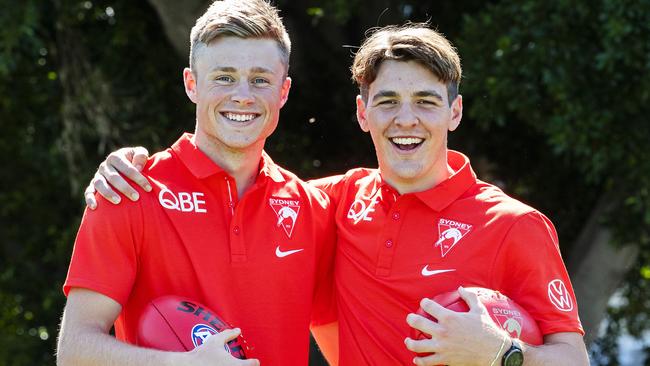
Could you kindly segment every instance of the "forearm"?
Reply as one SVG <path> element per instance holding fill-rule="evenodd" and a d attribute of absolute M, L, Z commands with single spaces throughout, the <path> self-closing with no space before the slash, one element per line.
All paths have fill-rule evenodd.
<path fill-rule="evenodd" d="M 576 334 L 572 334 L 575 335 L 562 341 L 550 339 L 552 340 L 545 339 L 545 343 L 539 346 L 523 345 L 524 359 L 524 366 L 543 366 L 547 365 L 562 366 L 579 366 L 583 365 L 588 366 L 589 362 L 587 352 L 581 337 Z"/>
<path fill-rule="evenodd" d="M 61 366 L 66 365 L 82 366 L 87 365 L 118 366 L 144 366 L 151 365 L 161 366 L 184 365 L 184 353 L 176 352 L 168 352 L 138 347 L 120 341 L 115 338 L 96 329 L 78 329 L 74 332 L 62 332 L 59 341 L 57 356 L 57 365 Z"/>
<path fill-rule="evenodd" d="M 554 345 L 530 346 L 524 348 L 524 366 L 544 366 L 548 365 L 561 366 L 578 366 L 583 365 L 588 366 L 589 364 L 587 354 L 580 352 L 573 347 L 567 344 L 552 344 Z"/>

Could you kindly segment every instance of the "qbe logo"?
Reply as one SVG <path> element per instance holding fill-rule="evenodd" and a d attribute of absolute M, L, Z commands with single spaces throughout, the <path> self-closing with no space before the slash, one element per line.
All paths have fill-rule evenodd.
<path fill-rule="evenodd" d="M 363 198 L 356 198 L 354 202 L 351 205 L 348 211 L 347 216 L 348 219 L 352 220 L 355 225 L 362 221 L 372 221 L 373 217 L 370 215 L 375 211 L 374 207 L 377 202 L 377 196 L 374 196 L 368 200 Z"/>
<path fill-rule="evenodd" d="M 167 188 L 163 188 L 160 192 L 158 197 L 160 205 L 166 209 L 187 212 L 205 213 L 208 211 L 205 207 L 204 193 L 200 192 L 179 192 L 176 194 Z"/>

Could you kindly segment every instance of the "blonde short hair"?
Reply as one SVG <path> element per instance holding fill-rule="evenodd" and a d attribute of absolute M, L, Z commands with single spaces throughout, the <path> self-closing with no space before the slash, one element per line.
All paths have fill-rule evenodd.
<path fill-rule="evenodd" d="M 385 60 L 414 61 L 418 62 L 427 68 L 443 82 L 447 85 L 448 96 L 450 105 L 457 96 L 462 73 L 459 55 L 451 43 L 440 33 L 430 28 L 427 23 L 410 23 L 402 26 L 388 26 L 374 30 L 364 41 L 356 54 L 351 68 L 352 78 L 359 87 L 362 97 L 367 101 L 369 85 L 376 79 L 380 64 Z"/>
<path fill-rule="evenodd" d="M 219 0 L 213 2 L 202 16 L 198 18 L 190 33 L 190 54 L 189 59 L 190 69 L 195 70 L 196 56 L 199 49 L 224 36 L 233 36 L 243 38 L 257 38 L 270 39 L 276 41 L 280 50 L 283 61 L 288 71 L 291 46 L 290 39 L 277 9 L 266 0 Z"/>

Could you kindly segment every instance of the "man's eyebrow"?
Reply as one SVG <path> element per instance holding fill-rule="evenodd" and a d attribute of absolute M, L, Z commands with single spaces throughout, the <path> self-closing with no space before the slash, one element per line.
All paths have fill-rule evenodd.
<path fill-rule="evenodd" d="M 254 73 L 273 73 L 273 71 L 267 68 L 261 67 L 254 67 L 250 70 Z"/>
<path fill-rule="evenodd" d="M 210 70 L 210 72 L 219 72 L 234 73 L 238 72 L 236 68 L 231 66 L 217 66 Z M 273 72 L 272 70 L 264 67 L 253 67 L 252 69 L 251 67 L 251 72 L 256 73 L 261 73 L 272 74 Z"/>
<path fill-rule="evenodd" d="M 376 99 L 384 97 L 397 97 L 398 95 L 396 92 L 387 90 L 380 90 L 380 91 L 373 95 L 373 99 Z"/>
<path fill-rule="evenodd" d="M 226 66 L 217 66 L 210 70 L 210 72 L 223 72 L 232 73 L 236 72 L 236 69 L 234 67 Z"/>
<path fill-rule="evenodd" d="M 426 90 L 422 91 L 419 91 L 413 94 L 413 96 L 418 97 L 433 97 L 440 100 L 441 101 L 443 101 L 443 97 L 437 92 L 433 90 Z"/>

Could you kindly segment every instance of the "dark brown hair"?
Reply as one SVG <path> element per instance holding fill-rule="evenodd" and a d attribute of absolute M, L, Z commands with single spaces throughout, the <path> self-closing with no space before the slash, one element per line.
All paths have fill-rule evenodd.
<path fill-rule="evenodd" d="M 367 101 L 369 85 L 376 79 L 380 64 L 386 60 L 409 61 L 415 61 L 422 64 L 447 85 L 448 96 L 450 105 L 458 94 L 458 89 L 462 74 L 460 59 L 456 50 L 450 42 L 440 33 L 430 28 L 427 23 L 409 23 L 402 26 L 388 26 L 374 30 L 364 41 L 356 54 L 351 68 L 352 78 L 359 87 L 362 97 Z"/>

